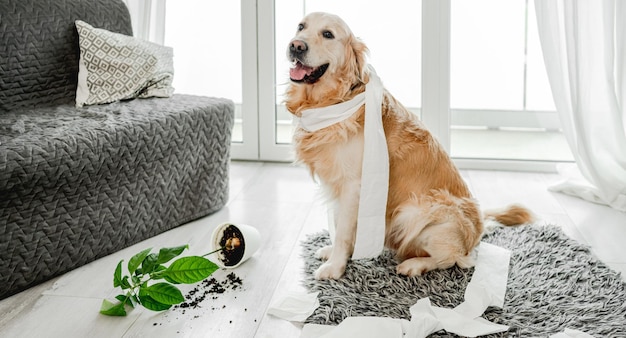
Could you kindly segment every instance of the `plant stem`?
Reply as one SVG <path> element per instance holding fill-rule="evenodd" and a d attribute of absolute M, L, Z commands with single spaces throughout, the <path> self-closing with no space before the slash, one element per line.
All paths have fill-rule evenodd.
<path fill-rule="evenodd" d="M 221 251 L 227 248 L 226 247 L 225 245 L 224 247 L 222 247 L 206 254 L 202 255 L 202 257 L 205 257 L 217 252 Z"/>

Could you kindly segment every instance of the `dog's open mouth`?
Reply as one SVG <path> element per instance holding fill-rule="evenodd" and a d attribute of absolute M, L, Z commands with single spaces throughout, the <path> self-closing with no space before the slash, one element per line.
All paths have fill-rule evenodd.
<path fill-rule="evenodd" d="M 324 64 L 320 66 L 316 67 L 312 67 L 304 65 L 299 61 L 295 61 L 295 62 L 290 69 L 290 79 L 295 82 L 301 82 L 305 83 L 312 84 L 319 80 L 321 76 L 323 76 L 329 65 L 330 64 Z"/>

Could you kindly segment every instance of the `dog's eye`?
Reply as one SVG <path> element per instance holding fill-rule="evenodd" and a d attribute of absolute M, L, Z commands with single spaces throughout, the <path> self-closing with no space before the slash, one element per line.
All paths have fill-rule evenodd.
<path fill-rule="evenodd" d="M 330 31 L 323 31 L 322 34 L 323 37 L 327 39 L 334 39 L 334 36 L 332 32 Z"/>
<path fill-rule="evenodd" d="M 300 23 L 298 26 L 297 30 L 300 31 L 302 31 L 304 28 L 304 24 Z"/>

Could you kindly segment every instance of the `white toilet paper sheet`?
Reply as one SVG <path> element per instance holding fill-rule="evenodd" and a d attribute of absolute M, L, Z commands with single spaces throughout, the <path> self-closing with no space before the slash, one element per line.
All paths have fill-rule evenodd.
<path fill-rule="evenodd" d="M 552 335 L 548 338 L 594 338 L 593 336 L 581 331 L 573 329 L 570 329 L 566 328 L 563 332 Z"/>
<path fill-rule="evenodd" d="M 429 334 L 442 329 L 463 336 L 472 337 L 506 331 L 507 326 L 492 323 L 480 317 L 488 306 L 503 307 L 508 277 L 508 269 L 511 251 L 482 241 L 476 250 L 476 264 L 474 273 L 466 289 L 464 302 L 453 309 L 448 309 L 432 306 L 428 298 L 421 299 L 410 308 L 411 320 L 398 319 L 382 317 L 348 317 L 343 322 L 336 326 L 309 324 L 304 325 L 301 336 L 303 338 L 322 337 L 326 338 L 356 336 L 365 338 L 370 337 L 425 337 Z M 294 312 L 299 314 L 312 313 L 319 304 L 315 304 L 312 298 L 312 294 L 289 294 L 288 298 L 305 299 L 307 301 L 297 302 L 291 301 L 288 310 L 279 306 L 285 302 L 279 300 L 267 311 L 271 314 Z M 294 308 L 293 305 L 303 305 L 306 309 Z M 292 320 L 290 316 L 278 316 L 285 319 Z"/>
<path fill-rule="evenodd" d="M 268 309 L 267 313 L 283 319 L 291 321 L 302 322 L 312 314 L 319 306 L 318 296 L 319 292 L 309 293 L 304 293 L 290 292 L 273 302 Z"/>

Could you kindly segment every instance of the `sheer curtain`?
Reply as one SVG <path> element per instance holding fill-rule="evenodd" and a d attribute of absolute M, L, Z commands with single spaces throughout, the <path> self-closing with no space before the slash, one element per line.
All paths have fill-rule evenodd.
<path fill-rule="evenodd" d="M 555 104 L 560 117 L 563 129 L 576 160 L 577 168 L 559 167 L 564 179 L 550 189 L 579 197 L 592 202 L 608 205 L 616 209 L 626 211 L 626 1 L 617 0 L 535 0 L 538 27 L 545 62 Z"/>
<path fill-rule="evenodd" d="M 163 45 L 165 28 L 165 0 L 124 0 L 130 12 L 134 37 L 153 42 Z"/>

